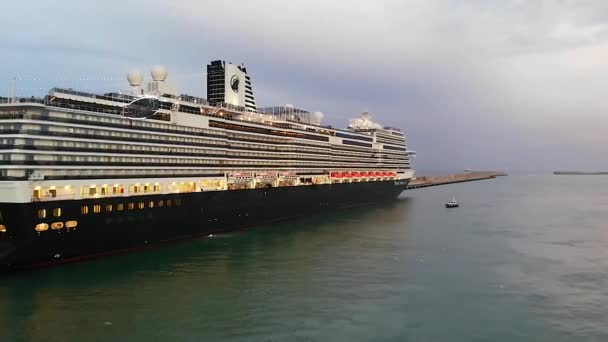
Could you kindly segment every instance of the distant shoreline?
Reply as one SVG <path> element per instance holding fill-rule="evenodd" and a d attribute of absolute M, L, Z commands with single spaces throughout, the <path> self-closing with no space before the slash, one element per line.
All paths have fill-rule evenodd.
<path fill-rule="evenodd" d="M 576 171 L 554 171 L 553 174 L 556 175 L 608 175 L 608 172 L 604 171 L 598 172 L 594 172 Z"/>

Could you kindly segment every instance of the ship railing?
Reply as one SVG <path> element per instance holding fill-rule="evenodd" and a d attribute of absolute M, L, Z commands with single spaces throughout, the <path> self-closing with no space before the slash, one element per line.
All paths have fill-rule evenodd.
<path fill-rule="evenodd" d="M 76 198 L 76 194 L 61 194 L 53 195 L 49 193 L 50 194 L 43 194 L 39 197 L 35 196 L 32 196 L 31 201 L 34 202 L 45 202 L 49 201 L 68 200 L 74 199 Z"/>

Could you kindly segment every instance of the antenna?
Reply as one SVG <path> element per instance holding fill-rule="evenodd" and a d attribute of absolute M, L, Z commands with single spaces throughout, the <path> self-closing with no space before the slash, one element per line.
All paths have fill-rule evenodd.
<path fill-rule="evenodd" d="M 10 103 L 15 102 L 16 94 L 16 77 L 13 77 L 10 84 L 9 97 L 9 101 Z"/>

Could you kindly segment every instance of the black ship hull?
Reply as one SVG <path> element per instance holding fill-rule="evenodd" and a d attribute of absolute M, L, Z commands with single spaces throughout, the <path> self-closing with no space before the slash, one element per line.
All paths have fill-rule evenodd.
<path fill-rule="evenodd" d="M 321 213 L 396 198 L 407 186 L 408 180 L 368 182 L 222 191 L 106 198 L 79 200 L 39 202 L 22 204 L 0 203 L 1 218 L 7 232 L 0 233 L 0 271 L 37 267 L 73 261 L 142 248 L 160 243 L 220 233 L 258 224 Z M 48 224 L 48 230 L 37 232 L 35 228 L 39 223 Z M 43 219 L 39 218 L 39 209 L 45 209 L 47 216 Z M 73 226 L 76 222 L 76 227 L 68 228 L 68 220 Z M 57 208 L 61 209 L 59 215 L 53 210 Z"/>

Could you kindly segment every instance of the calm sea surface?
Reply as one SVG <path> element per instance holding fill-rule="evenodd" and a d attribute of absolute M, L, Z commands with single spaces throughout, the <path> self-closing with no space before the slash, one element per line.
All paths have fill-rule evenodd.
<path fill-rule="evenodd" d="M 493 180 L 406 191 L 398 201 L 347 211 L 161 248 L 140 253 L 8 276 L 0 276 L 0 341 L 409 341 L 608 341 L 608 176 L 510 176 Z M 459 209 L 445 209 L 442 204 L 455 195 L 461 204 Z"/>

